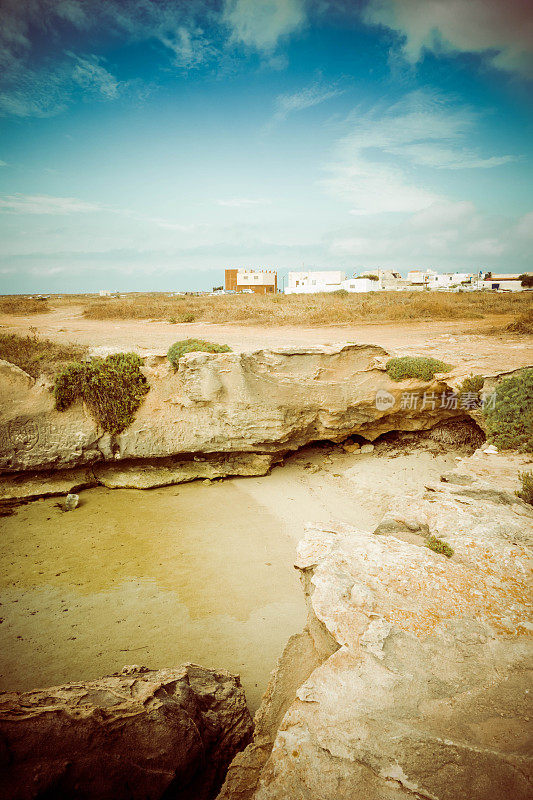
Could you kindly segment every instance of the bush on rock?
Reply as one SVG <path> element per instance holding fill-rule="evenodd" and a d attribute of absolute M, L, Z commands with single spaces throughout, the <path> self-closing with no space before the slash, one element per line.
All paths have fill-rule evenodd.
<path fill-rule="evenodd" d="M 205 341 L 200 339 L 186 339 L 174 343 L 169 349 L 167 355 L 168 359 L 175 369 L 177 369 L 180 357 L 189 352 L 225 353 L 231 352 L 231 348 L 228 346 Z"/>
<path fill-rule="evenodd" d="M 386 365 L 386 370 L 390 378 L 395 381 L 400 381 L 411 378 L 416 378 L 425 381 L 431 381 L 434 377 L 435 373 L 445 373 L 451 370 L 451 366 L 439 360 L 432 358 L 417 356 L 405 356 L 390 359 Z"/>
<path fill-rule="evenodd" d="M 486 427 L 489 441 L 502 450 L 508 449 L 529 452 L 533 452 L 533 368 L 525 368 L 499 382 L 495 390 L 494 401 L 485 404 Z"/>
<path fill-rule="evenodd" d="M 149 389 L 148 381 L 141 371 L 142 360 L 136 353 L 117 353 L 108 356 L 104 359 L 94 358 L 88 361 L 70 364 L 57 376 L 54 387 L 54 395 L 56 407 L 59 411 L 64 411 L 79 399 L 85 402 L 92 414 L 104 431 L 114 434 L 122 433 L 133 421 L 135 415 Z"/>

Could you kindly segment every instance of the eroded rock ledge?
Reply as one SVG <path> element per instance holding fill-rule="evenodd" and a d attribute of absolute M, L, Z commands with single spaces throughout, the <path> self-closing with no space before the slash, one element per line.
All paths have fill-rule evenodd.
<path fill-rule="evenodd" d="M 218 789 L 231 759 L 250 739 L 252 723 L 238 678 L 224 671 L 210 670 L 187 663 L 180 668 L 152 671 L 141 667 L 127 667 L 119 674 L 94 681 L 26 692 L 0 693 L 0 795 L 6 800 L 28 800 L 40 797 L 128 800 L 166 797 L 176 800 L 209 800 Z"/>
<path fill-rule="evenodd" d="M 232 764 L 219 800 L 284 800 L 297 797 L 301 800 L 399 800 L 403 798 L 427 798 L 433 800 L 525 800 L 532 795 L 533 761 L 528 743 L 533 709 L 531 694 L 531 548 L 533 541 L 533 509 L 515 496 L 518 469 L 530 468 L 527 457 L 476 453 L 445 476 L 447 480 L 408 497 L 371 533 L 341 525 L 331 528 L 311 525 L 298 549 L 296 566 L 301 572 L 309 608 L 309 623 L 303 634 L 289 642 L 256 718 L 255 740 Z M 450 560 L 426 547 L 430 533 L 446 541 L 455 551 Z"/>
<path fill-rule="evenodd" d="M 467 415 L 463 409 L 442 408 L 440 403 L 422 405 L 423 392 L 437 397 L 449 387 L 438 376 L 428 384 L 418 380 L 393 382 L 384 369 L 389 354 L 377 345 L 351 344 L 301 349 L 293 348 L 224 354 L 190 353 L 182 358 L 176 373 L 166 360 L 154 359 L 143 367 L 151 388 L 132 425 L 119 436 L 104 435 L 80 402 L 61 414 L 55 410 L 49 385 L 34 380 L 18 368 L 3 361 L 0 366 L 0 473 L 13 476 L 6 497 L 23 496 L 20 475 L 31 484 L 33 473 L 54 470 L 54 480 L 64 479 L 66 490 L 87 484 L 87 471 L 67 474 L 58 470 L 90 468 L 89 479 L 111 486 L 150 486 L 176 483 L 196 477 L 219 477 L 225 475 L 263 474 L 286 453 L 323 438 L 339 441 L 354 433 L 371 440 L 391 430 L 410 431 L 427 429 L 444 420 Z M 420 399 L 416 407 L 404 407 L 402 394 L 415 391 Z M 378 393 L 388 397 L 389 404 L 375 403 Z"/>

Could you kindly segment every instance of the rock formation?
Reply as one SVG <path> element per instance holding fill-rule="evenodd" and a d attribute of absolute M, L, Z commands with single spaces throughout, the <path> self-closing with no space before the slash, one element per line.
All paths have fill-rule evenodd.
<path fill-rule="evenodd" d="M 226 672 L 206 669 L 190 664 L 178 668 L 153 671 L 140 667 L 125 668 L 120 674 L 94 681 L 27 692 L 0 693 L 0 796 L 6 800 L 28 800 L 40 797 L 97 800 L 128 800 L 166 797 L 178 800 L 208 800 L 217 791 L 230 759 L 250 740 L 251 720 L 238 678 Z"/>
<path fill-rule="evenodd" d="M 524 800 L 532 796 L 533 763 L 529 736 L 533 714 L 531 694 L 531 546 L 533 542 L 533 509 L 515 496 L 518 470 L 527 468 L 527 456 L 487 455 L 479 452 L 464 460 L 441 482 L 407 498 L 371 533 L 340 525 L 333 527 L 309 526 L 305 539 L 299 544 L 296 566 L 300 570 L 309 607 L 309 625 L 300 638 L 289 643 L 257 715 L 254 741 L 232 764 L 218 800 L 317 800 L 399 800 L 404 797 L 437 800 Z M 455 550 L 451 559 L 433 552 L 427 545 L 430 534 L 443 540 Z"/>
<path fill-rule="evenodd" d="M 132 425 L 117 437 L 102 432 L 80 401 L 65 412 L 56 412 L 49 384 L 34 380 L 18 368 L 3 361 L 0 367 L 0 471 L 15 478 L 7 484 L 5 497 L 25 496 L 16 473 L 25 473 L 24 480 L 31 481 L 31 472 L 54 470 L 54 482 L 64 491 L 100 482 L 110 486 L 150 486 L 176 483 L 196 477 L 215 477 L 224 475 L 263 474 L 286 453 L 319 439 L 339 441 L 356 432 L 370 441 L 390 430 L 410 431 L 430 428 L 441 420 L 464 417 L 465 410 L 441 407 L 440 396 L 449 387 L 437 377 L 428 384 L 417 380 L 393 382 L 384 369 L 388 354 L 378 346 L 349 344 L 302 349 L 290 348 L 226 354 L 189 353 L 181 359 L 176 373 L 164 358 L 155 358 L 143 367 L 151 388 Z M 416 392 L 419 401 L 414 407 L 402 402 L 405 395 Z M 72 476 L 58 470 L 78 468 Z M 92 469 L 80 475 L 79 467 Z M 429 400 L 423 403 L 424 392 Z"/>

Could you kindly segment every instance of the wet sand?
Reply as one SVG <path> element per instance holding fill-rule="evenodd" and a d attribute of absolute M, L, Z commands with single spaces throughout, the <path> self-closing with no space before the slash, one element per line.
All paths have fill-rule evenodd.
<path fill-rule="evenodd" d="M 354 455 L 311 447 L 298 453 L 266 477 L 217 481 L 209 485 L 199 482 L 147 491 L 95 489 L 83 491 L 79 508 L 67 514 L 57 507 L 57 499 L 43 499 L 18 508 L 14 515 L 0 519 L 0 552 L 3 565 L 0 587 L 0 689 L 25 689 L 99 677 L 121 669 L 127 663 L 155 667 L 174 666 L 187 661 L 240 673 L 251 710 L 255 711 L 287 638 L 305 625 L 304 599 L 293 563 L 296 544 L 307 520 L 326 522 L 340 520 L 365 528 L 376 524 L 398 494 L 421 486 L 454 464 L 453 454 L 438 457 L 423 451 L 394 458 Z"/>

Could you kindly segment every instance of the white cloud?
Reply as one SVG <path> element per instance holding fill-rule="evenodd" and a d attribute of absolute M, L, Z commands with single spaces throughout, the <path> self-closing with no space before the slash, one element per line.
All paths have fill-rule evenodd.
<path fill-rule="evenodd" d="M 387 153 L 405 158 L 418 165 L 442 169 L 486 169 L 500 166 L 518 160 L 515 156 L 510 155 L 498 156 L 493 156 L 486 158 L 481 157 L 474 152 L 466 149 L 443 147 L 435 144 L 423 143 L 404 144 L 400 147 L 387 147 Z"/>
<path fill-rule="evenodd" d="M 524 215 L 518 222 L 515 229 L 515 233 L 522 238 L 533 239 L 533 211 Z"/>
<path fill-rule="evenodd" d="M 403 53 L 412 64 L 421 59 L 425 48 L 438 54 L 444 52 L 466 52 L 483 54 L 491 65 L 497 68 L 520 73 L 533 78 L 533 6 L 530 0 L 370 0 L 364 15 L 365 22 L 387 26 L 404 36 Z"/>
<path fill-rule="evenodd" d="M 219 206 L 232 207 L 238 207 L 236 208 L 246 207 L 268 205 L 272 202 L 268 199 L 260 198 L 256 199 L 248 198 L 231 198 L 229 199 L 221 199 L 217 201 Z"/>
<path fill-rule="evenodd" d="M 486 267 L 501 270 L 503 257 L 509 270 L 518 269 L 524 262 L 524 250 L 516 234 L 512 220 L 502 217 L 491 217 L 480 214 L 472 203 L 464 201 L 440 201 L 426 209 L 407 217 L 354 217 L 351 225 L 331 236 L 330 249 L 332 256 L 341 257 L 348 263 L 373 267 L 396 268 L 404 271 L 419 265 L 429 266 L 441 271 L 473 271 Z"/>
<path fill-rule="evenodd" d="M 100 205 L 83 201 L 73 198 L 56 197 L 47 195 L 32 195 L 16 194 L 14 195 L 5 195 L 0 198 L 0 212 L 4 212 L 25 214 L 52 215 L 76 213 L 85 213 L 98 211 L 103 209 Z"/>
<path fill-rule="evenodd" d="M 79 29 L 84 29 L 90 25 L 90 21 L 85 9 L 83 7 L 81 3 L 76 0 L 56 0 L 54 11 L 57 16 L 69 22 Z"/>
<path fill-rule="evenodd" d="M 454 227 L 460 222 L 464 227 L 467 219 L 472 219 L 475 213 L 475 207 L 473 203 L 469 201 L 459 201 L 455 202 L 445 201 L 440 201 L 421 211 L 413 215 L 410 219 L 408 223 L 411 228 L 422 231 L 427 230 L 433 231 Z"/>
<path fill-rule="evenodd" d="M 467 134 L 475 128 L 476 116 L 470 109 L 455 106 L 440 95 L 416 90 L 388 108 L 379 106 L 368 111 L 358 110 L 349 117 L 350 132 L 337 143 L 332 161 L 326 168 L 330 176 L 322 182 L 328 192 L 354 205 L 351 213 L 372 214 L 390 212 L 414 213 L 445 199 L 422 181 L 415 168 L 420 166 L 442 169 L 466 169 L 495 167 L 513 160 L 511 156 L 480 157 L 473 149 L 465 149 L 462 143 Z"/>
<path fill-rule="evenodd" d="M 376 164 L 366 161 L 362 156 L 347 162 L 339 162 L 329 166 L 330 177 L 322 183 L 331 194 L 352 204 L 351 214 L 376 214 L 392 212 L 400 212 L 409 213 L 418 211 L 429 206 L 439 199 L 439 195 L 423 187 L 411 183 L 401 170 L 396 167 Z"/>
<path fill-rule="evenodd" d="M 465 250 L 466 254 L 473 256 L 488 257 L 494 257 L 501 256 L 505 250 L 505 246 L 503 242 L 496 238 L 492 237 L 488 237 L 473 242 L 468 245 Z"/>
<path fill-rule="evenodd" d="M 72 73 L 72 78 L 75 83 L 81 87 L 90 90 L 108 100 L 116 99 L 119 95 L 119 83 L 113 75 L 101 65 L 101 61 L 98 57 L 93 55 L 87 56 L 77 56 L 72 53 L 67 53 L 74 59 L 75 63 Z"/>
<path fill-rule="evenodd" d="M 205 38 L 203 30 L 195 27 L 190 28 L 180 25 L 171 33 L 161 33 L 158 37 L 163 45 L 171 50 L 174 54 L 174 65 L 183 69 L 189 69 L 194 68 L 206 63 L 215 56 L 216 50 L 213 46 L 210 41 Z"/>
<path fill-rule="evenodd" d="M 342 94 L 344 90 L 342 90 L 333 85 L 326 85 L 320 82 L 315 83 L 294 93 L 279 95 L 276 99 L 276 111 L 274 115 L 274 120 L 279 121 L 283 120 L 291 113 L 303 110 L 315 106 L 335 97 Z"/>
<path fill-rule="evenodd" d="M 248 47 L 268 53 L 274 50 L 281 38 L 290 34 L 302 27 L 306 21 L 305 0 L 226 0 L 222 19 L 230 28 L 232 32 L 231 37 L 232 41 L 243 44 Z"/>

